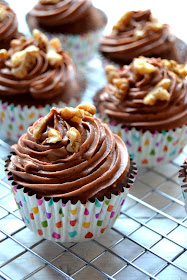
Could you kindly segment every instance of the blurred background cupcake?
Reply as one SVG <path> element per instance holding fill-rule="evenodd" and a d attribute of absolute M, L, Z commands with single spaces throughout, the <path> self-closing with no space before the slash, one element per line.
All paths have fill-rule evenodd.
<path fill-rule="evenodd" d="M 34 29 L 33 33 L 33 37 L 22 37 L 11 41 L 11 46 L 9 50 L 0 50 L 0 116 L 2 130 L 6 135 L 9 138 L 16 141 L 22 133 L 26 131 L 27 127 L 39 118 L 39 117 L 48 113 L 52 105 L 64 106 L 68 104 L 75 105 L 80 99 L 80 94 L 84 89 L 85 83 L 81 75 L 78 75 L 75 67 L 70 57 L 62 48 L 59 39 L 53 38 L 50 42 L 45 35 Z"/>
<path fill-rule="evenodd" d="M 8 4 L 3 1 L 0 1 L 0 49 L 8 49 L 11 40 L 17 38 L 19 34 L 18 33 L 18 26 L 16 14 L 13 11 L 9 6 Z"/>
<path fill-rule="evenodd" d="M 179 179 L 181 187 L 184 200 L 185 204 L 185 210 L 187 215 L 187 158 L 186 158 L 179 172 Z"/>
<path fill-rule="evenodd" d="M 130 159 L 127 149 L 121 138 L 111 132 L 108 126 L 93 116 L 96 110 L 94 106 L 88 103 L 79 105 L 75 108 L 70 108 L 66 107 L 62 109 L 52 108 L 49 114 L 35 122 L 34 125 L 29 127 L 26 133 L 21 136 L 17 144 L 11 146 L 15 152 L 7 162 L 6 167 L 9 172 L 9 178 L 12 182 L 12 190 L 22 217 L 24 222 L 32 231 L 49 239 L 64 242 L 86 241 L 98 237 L 112 227 L 118 215 L 136 175 L 136 169 L 133 163 Z"/>
<path fill-rule="evenodd" d="M 57 0 L 40 0 L 27 15 L 27 22 L 31 31 L 35 28 L 42 30 L 48 37 L 55 36 L 59 38 L 64 49 L 67 50 L 70 55 L 76 64 L 83 65 L 94 56 L 97 50 L 102 36 L 103 30 L 107 22 L 106 16 L 102 11 L 98 9 L 93 6 L 90 0 L 83 0 L 79 1 L 73 0 L 69 1 Z"/>
<path fill-rule="evenodd" d="M 120 71 L 111 65 L 106 67 L 106 73 L 108 81 L 107 85 L 97 93 L 95 100 L 99 113 L 106 121 L 114 132 L 121 136 L 128 148 L 131 155 L 138 165 L 153 166 L 162 163 L 166 163 L 174 158 L 180 153 L 187 142 L 187 86 L 185 78 L 187 74 L 187 70 L 185 69 L 185 65 L 180 65 L 173 61 L 157 58 L 150 58 L 140 57 L 133 60 L 132 64 L 123 66 Z"/>
<path fill-rule="evenodd" d="M 160 23 L 150 10 L 130 11 L 126 12 L 117 22 L 113 27 L 111 33 L 103 38 L 100 46 L 100 50 L 103 55 L 110 60 L 114 61 L 121 65 L 125 64 L 129 64 L 134 58 L 141 55 L 149 57 L 159 57 L 168 59 L 172 59 L 180 63 L 184 63 L 187 58 L 187 48 L 186 44 L 176 38 L 176 36 L 171 33 L 168 25 Z M 183 50 L 177 50 L 181 46 Z M 180 42 L 180 46 L 176 45 Z"/>

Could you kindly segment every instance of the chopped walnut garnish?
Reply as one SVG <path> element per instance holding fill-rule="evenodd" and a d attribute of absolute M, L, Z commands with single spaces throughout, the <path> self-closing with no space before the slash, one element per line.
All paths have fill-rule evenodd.
<path fill-rule="evenodd" d="M 43 4 L 56 4 L 60 2 L 62 0 L 40 0 L 40 3 Z"/>
<path fill-rule="evenodd" d="M 25 78 L 35 65 L 39 54 L 39 48 L 33 45 L 31 45 L 29 46 L 23 50 L 18 52 L 16 52 L 12 55 L 11 60 L 13 66 L 12 70 L 12 74 L 16 77 L 21 78 Z"/>
<path fill-rule="evenodd" d="M 152 21 L 154 22 L 148 22 L 147 21 L 146 26 L 148 30 L 152 30 L 156 32 L 157 32 L 163 29 L 164 25 L 157 21 Z"/>
<path fill-rule="evenodd" d="M 58 54 L 56 48 L 52 45 L 48 44 L 47 47 L 47 58 L 49 62 L 50 65 L 56 67 L 60 66 L 63 60 L 62 54 L 61 56 L 59 53 Z"/>
<path fill-rule="evenodd" d="M 83 110 L 76 108 L 66 107 L 62 109 L 61 110 L 61 115 L 64 120 L 69 120 L 71 121 L 79 124 L 82 123 L 82 120 L 84 116 L 84 112 Z"/>
<path fill-rule="evenodd" d="M 113 30 L 124 31 L 126 27 L 129 23 L 131 19 L 133 12 L 134 11 L 129 11 L 125 13 L 117 22 L 113 27 Z"/>
<path fill-rule="evenodd" d="M 54 38 L 49 41 L 49 45 L 50 45 L 56 49 L 57 52 L 61 47 L 61 44 L 59 39 L 58 38 Z"/>
<path fill-rule="evenodd" d="M 67 131 L 67 135 L 70 141 L 70 142 L 67 146 L 67 151 L 70 152 L 75 153 L 79 151 L 81 144 L 81 135 L 79 131 L 74 127 L 72 127 Z"/>
<path fill-rule="evenodd" d="M 135 58 L 137 59 L 134 59 L 133 63 L 134 69 L 135 69 L 137 73 L 142 74 L 140 75 L 150 74 L 156 70 L 156 67 L 153 65 L 147 62 L 143 59 L 139 58 Z"/>
<path fill-rule="evenodd" d="M 35 139 L 40 140 L 41 137 L 43 132 L 44 132 L 44 131 L 46 127 L 47 122 L 47 118 L 45 117 L 43 118 L 34 126 L 33 130 L 33 134 L 34 138 L 37 138 Z"/>
<path fill-rule="evenodd" d="M 48 133 L 48 137 L 46 142 L 49 143 L 56 143 L 62 140 L 62 137 L 59 131 L 55 129 L 49 129 Z"/>
<path fill-rule="evenodd" d="M 48 39 L 47 36 L 42 33 L 37 29 L 34 29 L 32 33 L 33 37 L 35 40 L 36 42 L 37 40 L 38 46 L 41 50 L 42 49 L 46 50 L 46 47 L 48 43 Z"/>
<path fill-rule="evenodd" d="M 88 103 L 80 104 L 76 107 L 76 108 L 84 110 L 84 114 L 85 116 L 89 116 L 93 117 L 93 116 L 96 112 L 96 107 L 93 105 L 87 102 Z"/>
<path fill-rule="evenodd" d="M 0 49 L 0 59 L 5 60 L 9 58 L 9 55 L 6 49 Z"/>
<path fill-rule="evenodd" d="M 116 78 L 120 78 L 119 77 L 118 69 L 114 66 L 112 65 L 108 65 L 105 67 L 105 71 L 107 78 L 108 82 L 111 83 L 112 83 L 112 80 Z"/>
<path fill-rule="evenodd" d="M 163 59 L 162 62 L 167 69 L 175 74 L 180 78 L 184 79 L 187 75 L 187 71 L 186 66 L 185 64 L 178 64 L 176 61 L 172 60 Z"/>
<path fill-rule="evenodd" d="M 15 39 L 11 40 L 10 45 L 12 49 L 16 49 L 21 47 L 22 45 L 28 41 L 31 41 L 31 38 L 26 38 L 25 36 L 21 36 L 21 37 L 18 38 L 20 39 Z"/>
<path fill-rule="evenodd" d="M 157 84 L 156 85 L 148 94 L 144 97 L 143 102 L 145 105 L 153 105 L 155 104 L 157 100 L 167 101 L 170 100 L 170 95 L 168 91 L 169 87 L 171 83 L 172 82 L 168 79 L 163 79 Z"/>
<path fill-rule="evenodd" d="M 115 92 L 114 90 L 114 95 L 119 99 L 121 100 L 125 100 L 127 93 L 129 89 L 129 83 L 128 79 L 124 78 L 117 78 L 119 79 L 114 79 L 113 82 L 113 84 L 116 88 Z"/>
<path fill-rule="evenodd" d="M 139 28 L 137 28 L 136 30 L 135 28 L 134 35 L 135 40 L 138 40 L 144 37 L 145 37 L 145 31 Z"/>
<path fill-rule="evenodd" d="M 0 22 L 3 22 L 5 19 L 7 15 L 7 11 L 5 6 L 0 4 Z"/>

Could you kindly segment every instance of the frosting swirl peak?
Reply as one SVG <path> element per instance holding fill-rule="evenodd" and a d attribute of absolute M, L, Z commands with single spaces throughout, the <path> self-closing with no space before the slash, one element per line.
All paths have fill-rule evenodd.
<path fill-rule="evenodd" d="M 12 155 L 8 168 L 12 173 L 15 181 L 19 184 L 32 190 L 39 196 L 53 197 L 57 197 L 84 202 L 88 199 L 100 198 L 122 190 L 127 183 L 130 166 L 129 156 L 125 145 L 121 139 L 110 131 L 109 127 L 93 116 L 95 110 L 93 105 L 84 104 L 84 107 L 58 109 L 53 107 L 49 114 L 43 118 L 39 119 L 34 125 L 28 128 L 27 133 L 20 138 L 17 144 L 12 147 L 17 155 Z M 79 120 L 75 117 L 80 115 L 80 111 L 82 115 Z"/>

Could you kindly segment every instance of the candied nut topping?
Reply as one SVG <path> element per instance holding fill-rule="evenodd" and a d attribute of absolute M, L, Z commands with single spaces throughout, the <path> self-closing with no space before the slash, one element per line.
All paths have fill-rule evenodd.
<path fill-rule="evenodd" d="M 11 60 L 13 66 L 12 71 L 12 73 L 15 77 L 20 78 L 25 78 L 30 71 L 32 70 L 36 63 L 39 53 L 39 48 L 33 45 L 31 45 L 29 46 L 23 50 L 18 52 L 16 52 L 12 55 Z"/>
<path fill-rule="evenodd" d="M 129 89 L 129 83 L 128 79 L 124 78 L 119 78 L 117 79 L 113 79 L 113 84 L 116 88 L 115 92 L 114 90 L 114 94 L 118 99 L 122 100 L 125 100 L 127 94 Z"/>
<path fill-rule="evenodd" d="M 119 76 L 118 69 L 112 65 L 108 65 L 105 67 L 105 71 L 107 78 L 108 82 L 111 83 L 112 83 L 113 79 L 119 78 Z"/>
<path fill-rule="evenodd" d="M 38 43 L 38 47 L 41 49 L 47 50 L 46 49 L 46 47 L 48 43 L 48 38 L 42 33 L 37 29 L 34 29 L 32 33 L 33 37 Z"/>
<path fill-rule="evenodd" d="M 79 124 L 82 123 L 82 120 L 84 116 L 84 112 L 83 110 L 76 108 L 66 107 L 62 109 L 61 110 L 61 115 L 64 120 L 69 120 L 71 121 Z"/>
<path fill-rule="evenodd" d="M 124 31 L 126 27 L 129 23 L 131 19 L 133 12 L 134 11 L 129 11 L 125 13 L 117 22 L 113 27 L 113 30 Z"/>
<path fill-rule="evenodd" d="M 0 4 L 0 22 L 3 22 L 5 20 L 7 13 L 6 7 L 5 6 Z"/>
<path fill-rule="evenodd" d="M 70 152 L 75 153 L 79 151 L 81 144 L 81 135 L 79 131 L 74 127 L 72 127 L 67 131 L 67 135 L 70 141 L 70 142 L 67 146 L 67 151 Z"/>
<path fill-rule="evenodd" d="M 93 105 L 87 102 L 83 104 L 79 104 L 76 108 L 84 110 L 84 115 L 88 116 L 93 117 L 93 116 L 96 112 L 96 107 Z"/>
<path fill-rule="evenodd" d="M 133 37 L 137 40 L 141 39 L 141 38 L 145 37 L 145 31 L 139 28 L 135 29 L 135 31 Z"/>
<path fill-rule="evenodd" d="M 48 137 L 46 142 L 49 143 L 56 143 L 62 140 L 62 137 L 59 131 L 55 129 L 49 129 L 48 133 Z"/>
<path fill-rule="evenodd" d="M 59 65 L 63 62 L 63 58 L 61 54 L 60 56 L 59 52 L 58 54 L 56 48 L 49 44 L 47 46 L 47 58 L 50 65 L 56 67 L 61 66 Z"/>
<path fill-rule="evenodd" d="M 0 49 L 0 59 L 5 60 L 9 58 L 9 55 L 6 49 Z"/>
<path fill-rule="evenodd" d="M 43 4 L 56 4 L 60 2 L 62 0 L 40 0 L 40 3 Z"/>
<path fill-rule="evenodd" d="M 170 100 L 170 95 L 168 91 L 169 87 L 171 82 L 170 79 L 163 79 L 144 97 L 143 102 L 146 105 L 153 105 L 155 104 L 157 100 L 168 101 Z"/>
<path fill-rule="evenodd" d="M 185 64 L 178 64 L 176 61 L 172 60 L 163 59 L 162 62 L 167 69 L 175 74 L 180 78 L 184 79 L 187 75 L 187 71 L 186 66 Z"/>
<path fill-rule="evenodd" d="M 33 130 L 33 134 L 34 138 L 38 139 L 39 141 L 41 137 L 43 132 L 44 132 L 44 131 L 46 127 L 47 122 L 47 118 L 45 117 L 43 118 L 38 122 L 36 126 L 34 126 Z"/>
<path fill-rule="evenodd" d="M 137 73 L 142 74 L 140 75 L 150 74 L 156 70 L 155 66 L 147 62 L 143 59 L 139 58 L 135 58 L 133 62 L 134 68 L 135 69 Z"/>
<path fill-rule="evenodd" d="M 58 38 L 54 38 L 50 40 L 49 43 L 50 45 L 56 49 L 57 52 L 61 47 L 61 44 L 59 39 Z"/>

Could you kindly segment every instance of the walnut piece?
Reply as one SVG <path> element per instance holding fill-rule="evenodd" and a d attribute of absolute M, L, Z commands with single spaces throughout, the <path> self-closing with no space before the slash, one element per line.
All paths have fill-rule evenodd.
<path fill-rule="evenodd" d="M 59 54 L 54 46 L 50 44 L 48 44 L 47 47 L 47 58 L 50 65 L 55 67 L 59 67 L 63 61 L 63 59 L 62 55 Z"/>
<path fill-rule="evenodd" d="M 93 105 L 87 102 L 83 104 L 79 104 L 76 108 L 81 109 L 84 111 L 84 115 L 87 116 L 93 117 L 93 116 L 96 112 L 96 107 Z"/>
<path fill-rule="evenodd" d="M 133 35 L 135 40 L 138 40 L 145 37 L 146 33 L 145 35 L 145 31 L 139 28 L 135 29 L 135 30 Z"/>
<path fill-rule="evenodd" d="M 9 58 L 9 55 L 6 49 L 0 49 L 0 59 L 5 60 Z"/>
<path fill-rule="evenodd" d="M 70 142 L 67 146 L 67 151 L 70 152 L 75 153 L 79 151 L 81 144 L 81 135 L 79 131 L 74 127 L 72 127 L 67 131 L 67 135 L 70 141 Z"/>
<path fill-rule="evenodd" d="M 116 88 L 115 92 L 114 90 L 114 94 L 118 99 L 122 100 L 125 100 L 127 94 L 129 89 L 129 83 L 128 79 L 124 78 L 119 78 L 117 79 L 113 79 L 113 84 Z"/>
<path fill-rule="evenodd" d="M 37 138 L 35 139 L 40 140 L 41 137 L 43 132 L 44 132 L 44 131 L 46 127 L 47 122 L 47 118 L 45 117 L 42 118 L 42 119 L 38 121 L 38 123 L 34 126 L 33 130 L 33 134 L 34 138 Z"/>
<path fill-rule="evenodd" d="M 55 129 L 49 129 L 48 133 L 48 137 L 46 141 L 48 143 L 56 143 L 62 140 L 62 137 L 59 131 Z"/>
<path fill-rule="evenodd" d="M 54 38 L 49 41 L 49 45 L 50 45 L 56 49 L 57 52 L 61 47 L 61 44 L 59 39 L 58 38 Z"/>
<path fill-rule="evenodd" d="M 151 30 L 155 31 L 153 32 L 158 32 L 163 29 L 164 25 L 157 21 L 152 21 L 154 22 L 147 22 L 146 25 L 146 29 Z"/>
<path fill-rule="evenodd" d="M 5 6 L 0 4 L 0 22 L 3 22 L 5 19 L 7 15 L 7 11 Z"/>
<path fill-rule="evenodd" d="M 66 108 L 61 109 L 61 115 L 64 120 L 69 120 L 71 121 L 79 124 L 82 123 L 82 120 L 84 116 L 84 111 L 80 109 L 76 108 L 68 107 L 64 107 Z"/>
<path fill-rule="evenodd" d="M 62 0 L 40 0 L 40 3 L 43 4 L 56 4 L 60 2 Z"/>
<path fill-rule="evenodd" d="M 166 78 L 160 81 L 145 97 L 144 96 L 143 103 L 146 105 L 153 105 L 155 104 L 157 100 L 168 101 L 170 100 L 170 95 L 168 91 L 169 87 L 171 83 L 170 79 L 166 79 Z"/>
<path fill-rule="evenodd" d="M 184 79 L 187 75 L 187 69 L 185 64 L 178 64 L 176 61 L 172 60 L 163 59 L 162 62 L 167 69 L 177 75 L 179 78 Z"/>
<path fill-rule="evenodd" d="M 37 59 L 39 55 L 39 48 L 33 45 L 31 45 L 29 46 L 23 50 L 18 52 L 15 52 L 11 57 L 11 61 L 13 66 L 12 70 L 12 74 L 16 77 L 21 78 L 25 78 L 31 70 L 32 70 L 36 63 Z"/>
<path fill-rule="evenodd" d="M 107 78 L 108 82 L 111 83 L 112 83 L 113 79 L 118 78 L 119 78 L 119 76 L 118 69 L 112 65 L 108 65 L 105 67 L 105 71 Z"/>
<path fill-rule="evenodd" d="M 149 74 L 150 74 L 156 70 L 156 67 L 153 65 L 147 62 L 143 59 L 139 58 L 136 58 L 135 60 L 134 58 L 133 65 L 136 72 L 142 75 Z"/>
<path fill-rule="evenodd" d="M 42 33 L 37 29 L 34 29 L 32 33 L 34 40 L 37 41 L 38 45 L 38 46 L 40 49 L 44 49 L 45 50 L 48 43 L 48 39 L 47 36 Z"/>
<path fill-rule="evenodd" d="M 122 31 L 124 31 L 126 27 L 129 23 L 131 19 L 133 12 L 134 11 L 129 11 L 125 13 L 117 22 L 113 27 L 113 30 Z"/>

